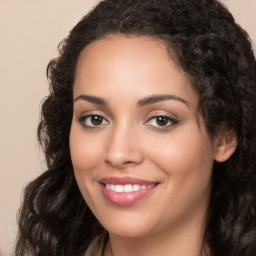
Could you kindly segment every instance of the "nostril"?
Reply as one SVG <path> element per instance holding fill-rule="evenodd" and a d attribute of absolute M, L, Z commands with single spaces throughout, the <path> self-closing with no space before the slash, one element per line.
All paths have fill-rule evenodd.
<path fill-rule="evenodd" d="M 122 164 L 126 165 L 130 165 L 135 163 L 131 161 L 127 161 Z"/>

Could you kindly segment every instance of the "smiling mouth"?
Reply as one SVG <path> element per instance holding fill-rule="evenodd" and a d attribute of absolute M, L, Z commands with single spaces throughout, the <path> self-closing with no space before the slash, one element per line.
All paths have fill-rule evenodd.
<path fill-rule="evenodd" d="M 117 177 L 108 177 L 100 180 L 99 182 L 104 198 L 108 201 L 115 205 L 124 206 L 132 205 L 133 204 L 146 197 L 152 193 L 159 184 L 158 182 L 147 181 L 131 177 L 125 177 L 121 178 Z"/>
<path fill-rule="evenodd" d="M 147 185 L 131 184 L 121 185 L 109 184 L 105 184 L 105 187 L 110 190 L 119 193 L 124 192 L 128 193 L 129 192 L 134 192 L 138 191 L 152 188 L 156 184 Z"/>

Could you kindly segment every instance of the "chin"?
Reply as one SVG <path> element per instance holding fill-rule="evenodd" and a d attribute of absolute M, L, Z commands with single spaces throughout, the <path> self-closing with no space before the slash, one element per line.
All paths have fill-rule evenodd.
<path fill-rule="evenodd" d="M 134 216 L 133 214 L 129 216 L 123 216 L 111 218 L 107 218 L 107 220 L 102 222 L 101 223 L 108 232 L 113 235 L 124 237 L 142 237 L 148 235 L 152 229 L 152 221 L 150 222 L 141 215 L 142 216 Z"/>
<path fill-rule="evenodd" d="M 107 230 L 110 234 L 121 237 L 134 238 L 144 237 L 148 235 L 149 235 L 149 231 L 142 227 L 143 228 L 135 227 L 137 228 L 132 228 L 127 225 L 126 227 L 122 226 L 123 227 L 109 227 Z"/>

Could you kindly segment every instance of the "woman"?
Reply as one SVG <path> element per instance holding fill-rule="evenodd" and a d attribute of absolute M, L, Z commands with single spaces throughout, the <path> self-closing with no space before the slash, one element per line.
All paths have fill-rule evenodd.
<path fill-rule="evenodd" d="M 256 70 L 255 59 L 247 34 L 235 23 L 231 14 L 216 0 L 193 1 L 189 0 L 104 0 L 79 22 L 60 46 L 60 56 L 49 63 L 50 94 L 42 104 L 42 118 L 38 130 L 38 137 L 45 151 L 48 170 L 27 186 L 19 218 L 19 234 L 15 255 L 102 255 L 106 256 L 147 255 L 175 255 L 253 256 L 256 252 L 256 100 Z"/>

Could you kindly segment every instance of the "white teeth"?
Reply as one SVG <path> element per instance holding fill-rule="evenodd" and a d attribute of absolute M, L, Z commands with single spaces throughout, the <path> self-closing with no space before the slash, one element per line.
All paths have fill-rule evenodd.
<path fill-rule="evenodd" d="M 124 185 L 123 188 L 124 186 L 123 192 L 132 192 L 133 190 L 133 189 L 132 185 L 128 184 L 130 185 Z"/>
<path fill-rule="evenodd" d="M 116 185 L 115 188 L 115 192 L 123 192 L 124 190 L 124 186 L 120 185 Z"/>
<path fill-rule="evenodd" d="M 112 191 L 120 193 L 121 192 L 132 192 L 141 190 L 149 188 L 151 188 L 155 185 L 153 184 L 147 186 L 147 185 L 130 184 L 122 185 L 106 184 L 106 188 Z"/>
<path fill-rule="evenodd" d="M 140 185 L 136 184 L 134 184 L 133 187 L 133 191 L 139 191 L 140 189 Z"/>

